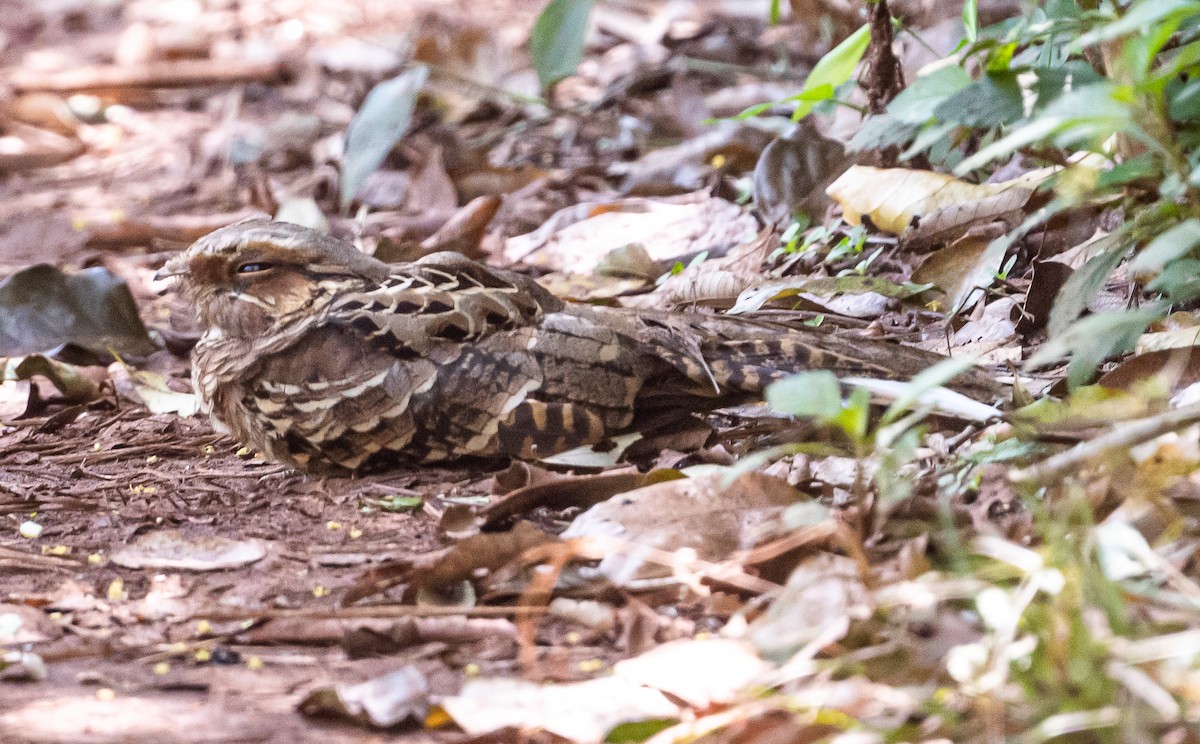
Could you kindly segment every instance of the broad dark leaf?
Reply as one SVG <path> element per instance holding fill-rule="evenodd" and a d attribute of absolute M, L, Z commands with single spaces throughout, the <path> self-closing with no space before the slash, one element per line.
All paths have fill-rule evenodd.
<path fill-rule="evenodd" d="M 1192 79 L 1181 85 L 1173 95 L 1169 94 L 1169 112 L 1172 119 L 1178 122 L 1189 121 L 1200 118 L 1200 79 Z"/>
<path fill-rule="evenodd" d="M 934 113 L 938 106 L 972 84 L 970 75 L 959 66 L 943 68 L 917 79 L 907 88 L 897 95 L 887 108 L 887 114 L 898 122 L 915 125 L 924 124 L 934 117 Z"/>
<path fill-rule="evenodd" d="M 1065 93 L 1075 88 L 1100 82 L 1104 79 L 1089 65 L 1081 60 L 1071 60 L 1064 64 L 1051 67 L 1040 67 L 1033 69 L 1036 79 L 1032 87 L 1036 95 L 1034 109 L 1035 113 L 1046 107 Z"/>
<path fill-rule="evenodd" d="M 940 121 L 972 127 L 991 128 L 1017 121 L 1024 115 L 1022 93 L 1015 73 L 1010 72 L 988 73 L 937 106 L 934 113 Z"/>
<path fill-rule="evenodd" d="M 19 272 L 0 284 L 0 356 L 16 356 L 49 351 L 69 343 L 107 357 L 110 351 L 122 356 L 143 356 L 157 349 L 149 338 L 127 285 L 104 268 L 93 268 L 74 274 L 66 274 L 50 265 L 37 265 Z"/>

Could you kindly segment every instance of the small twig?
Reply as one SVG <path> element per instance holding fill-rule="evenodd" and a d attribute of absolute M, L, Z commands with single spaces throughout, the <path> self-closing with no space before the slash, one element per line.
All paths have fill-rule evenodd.
<path fill-rule="evenodd" d="M 238 609 L 216 609 L 196 612 L 188 620 L 240 621 L 251 620 L 290 619 L 329 620 L 367 619 L 394 617 L 441 617 L 446 616 L 501 617 L 543 614 L 547 612 L 547 607 L 512 606 L 508 607 L 498 606 L 472 607 L 392 605 L 322 609 L 282 608 Z"/>
<path fill-rule="evenodd" d="M 1056 481 L 1068 473 L 1077 471 L 1080 465 L 1101 455 L 1110 450 L 1127 448 L 1200 422 L 1200 402 L 1152 417 L 1130 423 L 1089 441 L 1080 444 L 1071 449 L 1048 458 L 1028 468 L 1011 470 L 1008 475 L 1009 480 L 1015 484 L 1028 484 L 1045 485 Z"/>
<path fill-rule="evenodd" d="M 81 219 L 82 229 L 88 231 L 88 246 L 113 246 L 148 245 L 157 240 L 186 245 L 214 230 L 262 214 L 258 210 L 246 209 L 233 212 L 196 215 L 173 215 L 169 216 L 147 215 L 139 217 L 105 212 L 102 219 L 92 219 L 86 216 Z"/>
<path fill-rule="evenodd" d="M 115 460 L 138 457 L 145 455 L 156 455 L 162 458 L 168 456 L 189 456 L 193 454 L 193 450 L 177 445 L 166 445 L 158 444 L 139 445 L 102 451 L 94 451 L 78 452 L 62 455 L 45 456 L 40 459 L 44 462 L 58 464 L 82 464 L 86 462 L 94 464 Z"/>
<path fill-rule="evenodd" d="M 45 91 L 68 92 L 104 89 L 173 87 L 190 87 L 202 85 L 244 83 L 255 82 L 270 83 L 282 77 L 285 68 L 281 61 L 251 61 L 227 59 L 153 61 L 138 65 L 95 65 L 51 73 L 20 70 L 13 73 L 10 79 L 11 86 L 19 91 Z"/>

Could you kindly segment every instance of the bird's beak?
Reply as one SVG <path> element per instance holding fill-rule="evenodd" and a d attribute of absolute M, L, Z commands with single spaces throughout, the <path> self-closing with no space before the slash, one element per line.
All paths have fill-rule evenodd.
<path fill-rule="evenodd" d="M 182 253 L 167 261 L 163 266 L 154 276 L 154 280 L 159 281 L 167 278 L 180 276 L 187 273 L 187 267 Z"/>

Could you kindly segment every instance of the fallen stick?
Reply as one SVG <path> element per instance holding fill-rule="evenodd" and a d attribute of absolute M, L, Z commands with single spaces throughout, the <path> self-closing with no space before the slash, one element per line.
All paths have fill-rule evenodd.
<path fill-rule="evenodd" d="M 4 132 L 4 137 L 0 139 L 0 173 L 18 172 L 54 166 L 70 160 L 82 154 L 86 148 L 83 142 L 76 138 L 64 136 L 48 130 L 13 121 L 0 120 L 0 132 Z"/>
<path fill-rule="evenodd" d="M 1113 449 L 1125 449 L 1200 422 L 1200 402 L 1151 417 L 1119 425 L 1116 429 L 1094 439 L 1082 443 L 1064 452 L 1052 456 L 1027 468 L 1009 470 L 1008 480 L 1015 484 L 1048 485 L 1073 472 L 1077 472 L 1085 463 Z"/>
<path fill-rule="evenodd" d="M 150 245 L 155 239 L 183 244 L 189 244 L 216 229 L 253 217 L 266 216 L 256 210 L 241 210 L 237 212 L 196 215 L 148 216 L 115 216 L 106 212 L 94 219 L 89 214 L 73 215 L 73 220 L 79 229 L 88 231 L 88 245 L 94 247 L 112 247 L 136 245 Z"/>
<path fill-rule="evenodd" d="M 273 82 L 282 77 L 285 71 L 283 60 L 259 61 L 248 61 L 232 59 L 156 60 L 137 65 L 96 65 L 52 73 L 18 70 L 11 76 L 10 83 L 17 92 L 40 91 L 68 92 L 128 88 L 168 88 L 255 82 Z"/>

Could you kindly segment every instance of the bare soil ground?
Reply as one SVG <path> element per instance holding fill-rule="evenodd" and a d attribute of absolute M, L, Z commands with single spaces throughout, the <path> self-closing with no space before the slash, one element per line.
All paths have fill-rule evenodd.
<path fill-rule="evenodd" d="M 337 607 L 345 590 L 364 570 L 382 561 L 426 553 L 442 544 L 435 531 L 441 498 L 487 494 L 489 472 L 423 469 L 357 479 L 313 479 L 255 457 L 213 433 L 204 419 L 152 414 L 119 398 L 110 386 L 100 399 L 78 407 L 57 403 L 0 431 L 0 607 L 17 608 L 43 640 L 37 646 L 48 675 L 43 682 L 0 683 L 0 742 L 356 742 L 396 740 L 344 725 L 312 723 L 295 712 L 298 698 L 317 685 L 362 681 L 397 667 L 397 659 L 352 659 L 341 648 L 338 628 L 279 627 L 265 636 L 239 622 L 199 620 L 205 609 L 302 608 L 314 617 Z M 65 266 L 106 265 L 130 280 L 151 330 L 189 325 L 185 310 L 148 290 L 148 272 L 168 248 L 125 248 L 71 238 L 71 214 L 201 215 L 240 209 L 238 186 L 211 169 L 203 138 L 221 127 L 219 106 L 227 87 L 166 92 L 136 115 L 120 141 L 62 166 L 0 177 L 0 228 L 4 274 L 39 260 Z M 270 39 L 293 24 L 302 24 L 311 45 L 362 33 L 402 35 L 413 19 L 428 11 L 521 27 L 537 10 L 528 3 L 208 3 L 196 17 L 201 26 Z M 38 58 L 81 64 L 106 57 L 132 19 L 170 15 L 155 3 L 63 3 L 53 9 L 30 3 L 5 7 L 3 63 L 11 68 Z M 267 541 L 267 557 L 249 565 L 217 571 L 183 572 L 121 567 L 108 559 L 140 535 L 170 526 L 190 545 L 207 538 Z M 511 665 L 513 640 L 477 633 L 477 641 L 452 647 L 462 664 Z M 437 640 L 417 644 L 404 654 L 428 670 L 433 690 L 450 691 L 457 682 L 439 658 L 448 645 Z M 426 508 L 404 513 L 364 506 L 397 494 L 422 496 Z M 281 103 L 276 93 L 259 88 L 242 115 L 270 117 Z M 45 526 L 36 548 L 18 534 L 18 525 L 29 518 Z M 186 357 L 162 352 L 161 363 L 178 379 L 186 378 Z"/>

